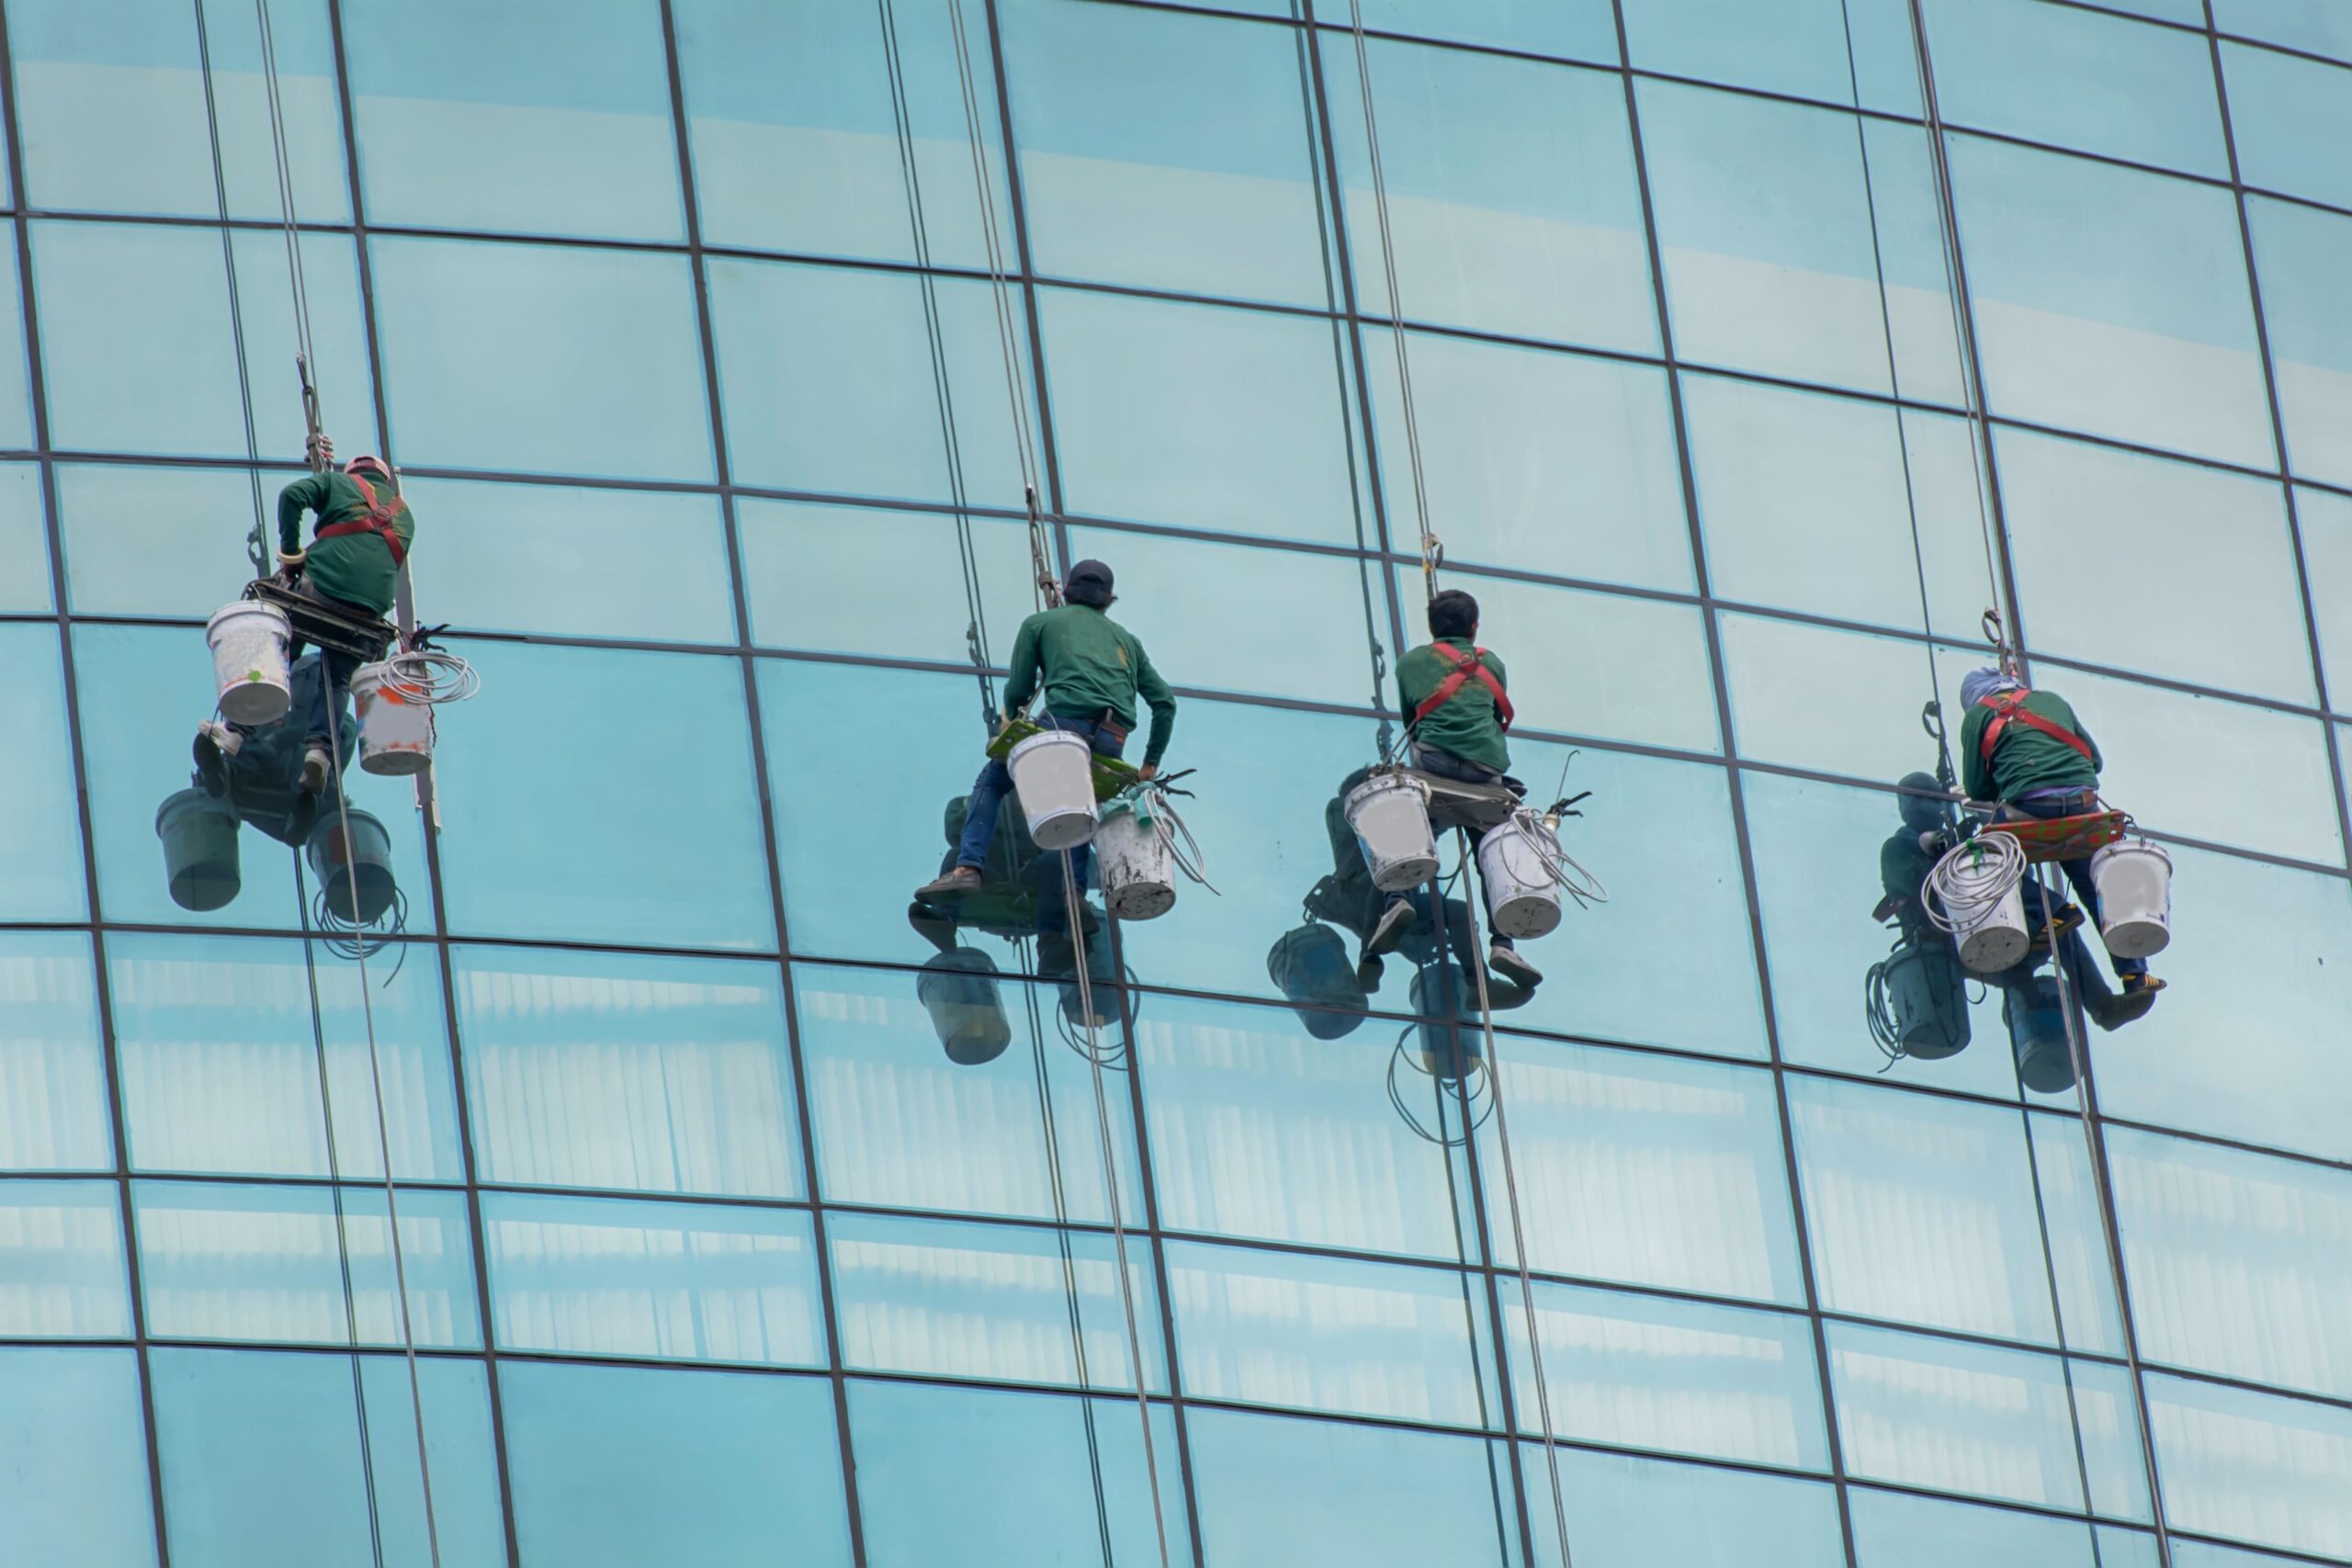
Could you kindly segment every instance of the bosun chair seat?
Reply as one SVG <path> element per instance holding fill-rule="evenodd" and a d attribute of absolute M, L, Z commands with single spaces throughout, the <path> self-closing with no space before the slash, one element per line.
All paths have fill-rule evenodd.
<path fill-rule="evenodd" d="M 2017 840 L 2030 863 L 2039 863 L 2080 859 L 2120 840 L 2130 826 L 2130 818 L 2121 811 L 2108 810 L 2059 818 L 1996 821 L 1986 824 L 1982 831 L 2007 833 Z"/>
<path fill-rule="evenodd" d="M 249 584 L 243 598 L 273 605 L 285 613 L 296 637 L 316 647 L 356 657 L 363 662 L 379 662 L 397 634 L 395 628 L 379 617 L 347 615 L 306 595 L 292 591 L 276 580 L 264 578 Z"/>

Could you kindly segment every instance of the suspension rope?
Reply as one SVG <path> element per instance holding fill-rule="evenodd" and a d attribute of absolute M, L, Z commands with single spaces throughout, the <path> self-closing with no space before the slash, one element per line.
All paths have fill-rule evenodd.
<path fill-rule="evenodd" d="M 312 372 L 316 364 L 305 270 L 300 256 L 297 205 L 284 105 L 267 0 L 254 0 L 273 148 L 297 343 L 297 365 L 306 424 L 306 453 L 315 471 L 325 467 L 318 447 L 323 426 Z"/>
<path fill-rule="evenodd" d="M 192 0 L 218 217 L 220 224 L 234 354 L 254 520 L 248 540 L 248 552 L 257 576 L 266 574 L 269 558 L 266 502 L 259 470 L 258 440 L 238 278 L 225 184 L 225 167 L 221 149 L 216 86 L 212 69 L 204 0 Z"/>

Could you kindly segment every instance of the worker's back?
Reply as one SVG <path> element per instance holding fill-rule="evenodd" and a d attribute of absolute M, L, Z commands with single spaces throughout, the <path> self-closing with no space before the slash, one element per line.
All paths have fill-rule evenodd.
<path fill-rule="evenodd" d="M 1975 798 L 2015 801 L 2040 791 L 2096 789 L 2100 763 L 2098 749 L 2065 700 L 2051 691 L 2027 691 L 1997 731 L 1988 760 L 1984 739 L 2000 714 L 1982 703 L 1969 708 L 1961 738 L 1967 792 Z M 2081 748 L 2032 724 L 2028 715 L 2075 739 Z M 2006 703 L 2018 694 L 2014 690 L 1996 694 L 1996 700 Z"/>
<path fill-rule="evenodd" d="M 1414 716 L 1454 674 L 1461 660 L 1476 656 L 1499 686 L 1509 687 L 1503 661 L 1491 651 L 1476 650 L 1468 638 L 1437 640 L 1411 649 L 1398 661 L 1397 677 L 1400 701 L 1416 742 L 1500 773 L 1508 770 L 1510 759 L 1502 716 L 1493 692 L 1474 674 L 1461 681 L 1446 700 L 1415 720 Z M 1452 656 L 1441 650 L 1441 646 L 1453 649 Z"/>
<path fill-rule="evenodd" d="M 317 529 L 357 522 L 382 509 L 390 512 L 386 523 L 405 554 L 414 536 L 413 511 L 401 495 L 396 480 L 378 476 L 363 482 L 348 473 L 330 471 L 293 482 L 281 491 L 279 508 L 282 536 L 289 520 L 299 528 L 300 512 L 318 514 L 303 564 L 304 573 L 318 592 L 383 615 L 390 612 L 394 600 L 398 561 L 386 539 L 374 532 L 352 532 L 320 538 Z"/>

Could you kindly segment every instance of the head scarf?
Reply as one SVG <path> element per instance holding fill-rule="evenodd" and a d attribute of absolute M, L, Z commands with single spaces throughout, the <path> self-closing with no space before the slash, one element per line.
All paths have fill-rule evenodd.
<path fill-rule="evenodd" d="M 1972 671 L 1962 679 L 1961 695 L 1964 706 L 1974 707 L 1987 696 L 2002 691 L 2021 689 L 2018 682 L 1996 667 L 1984 667 Z"/>

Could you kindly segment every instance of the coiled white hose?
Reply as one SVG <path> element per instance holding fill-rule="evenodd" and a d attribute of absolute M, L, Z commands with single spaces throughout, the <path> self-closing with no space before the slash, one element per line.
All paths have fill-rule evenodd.
<path fill-rule="evenodd" d="M 1927 917 L 1939 929 L 1956 937 L 1981 925 L 2020 885 L 2029 864 L 2025 851 L 2015 836 L 2007 832 L 1983 832 L 1951 849 L 1936 863 L 1925 880 L 1922 901 Z"/>
<path fill-rule="evenodd" d="M 1532 809 L 1522 807 L 1493 832 L 1519 834 L 1528 841 L 1544 869 L 1545 880 L 1557 886 L 1583 908 L 1609 901 L 1610 896 L 1598 878 L 1571 856 L 1560 843 L 1555 826 Z"/>
<path fill-rule="evenodd" d="M 384 684 L 409 704 L 429 705 L 463 701 L 479 693 L 480 675 L 462 657 L 438 649 L 428 648 L 394 652 L 386 661 Z"/>

